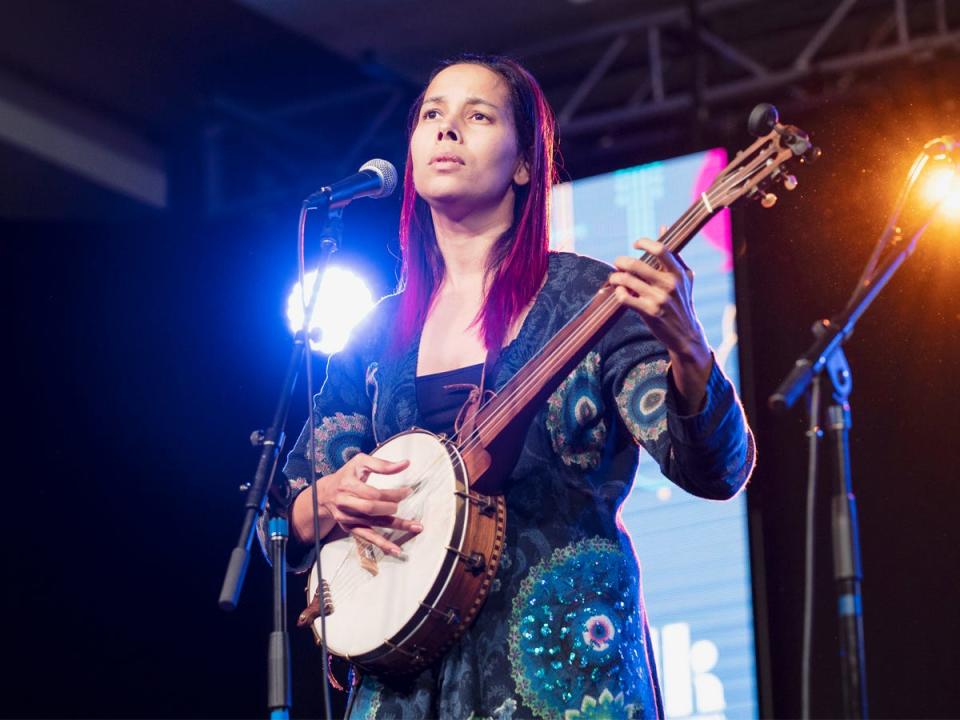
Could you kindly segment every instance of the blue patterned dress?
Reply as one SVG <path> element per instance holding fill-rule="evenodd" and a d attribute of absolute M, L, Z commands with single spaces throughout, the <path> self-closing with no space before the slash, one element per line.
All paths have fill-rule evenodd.
<path fill-rule="evenodd" d="M 441 661 L 411 679 L 362 677 L 349 717 L 414 720 L 420 718 L 573 719 L 662 717 L 651 643 L 642 601 L 639 565 L 629 537 L 619 523 L 617 510 L 630 491 L 638 460 L 638 444 L 651 454 L 671 481 L 697 496 L 721 500 L 734 496 L 746 483 L 754 463 L 753 440 L 731 383 L 715 365 L 709 379 L 705 407 L 696 415 L 684 417 L 677 413 L 667 353 L 635 312 L 627 312 L 551 395 L 534 419 L 506 491 L 507 520 L 505 553 L 485 606 L 461 640 Z M 415 387 L 419 335 L 403 353 L 386 352 L 399 304 L 397 295 L 385 298 L 355 332 L 349 346 L 329 360 L 327 381 L 315 399 L 317 474 L 330 474 L 349 458 L 420 422 Z M 547 279 L 515 340 L 503 351 L 494 370 L 494 388 L 500 387 L 593 296 L 611 270 L 605 263 L 568 253 L 551 253 Z M 304 488 L 309 475 L 306 428 L 283 468 L 295 492 Z M 293 568 L 306 571 L 311 561 L 306 558 Z"/>

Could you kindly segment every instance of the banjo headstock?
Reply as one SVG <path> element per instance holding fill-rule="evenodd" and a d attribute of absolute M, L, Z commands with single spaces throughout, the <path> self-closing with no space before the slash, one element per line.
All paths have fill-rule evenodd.
<path fill-rule="evenodd" d="M 797 126 L 780 124 L 778 110 L 772 105 L 764 103 L 756 106 L 751 113 L 748 122 L 748 129 L 757 139 L 753 144 L 738 153 L 701 196 L 701 200 L 708 212 L 712 214 L 721 208 L 728 207 L 743 197 L 757 200 L 766 208 L 772 207 L 777 201 L 777 196 L 773 191 L 776 185 L 790 191 L 797 187 L 798 181 L 788 168 L 794 161 L 809 163 L 818 159 L 821 153 L 820 149 L 812 144 L 808 134 Z"/>

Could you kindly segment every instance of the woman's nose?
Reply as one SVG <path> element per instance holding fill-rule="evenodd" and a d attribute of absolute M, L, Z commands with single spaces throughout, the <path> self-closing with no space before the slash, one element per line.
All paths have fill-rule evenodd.
<path fill-rule="evenodd" d="M 454 142 L 459 142 L 459 137 L 457 131 L 453 127 L 447 126 L 448 127 L 441 128 L 438 132 L 437 140 L 441 141 L 446 138 Z"/>

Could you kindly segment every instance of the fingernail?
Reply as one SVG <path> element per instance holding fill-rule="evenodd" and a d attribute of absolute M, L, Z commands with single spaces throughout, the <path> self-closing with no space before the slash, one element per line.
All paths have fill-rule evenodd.
<path fill-rule="evenodd" d="M 410 524 L 410 529 L 415 532 L 420 532 L 423 530 L 423 526 L 419 523 L 414 522 Z"/>

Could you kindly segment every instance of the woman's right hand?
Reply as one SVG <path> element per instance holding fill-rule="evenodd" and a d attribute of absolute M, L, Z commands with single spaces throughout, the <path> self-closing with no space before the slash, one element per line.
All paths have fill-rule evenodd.
<path fill-rule="evenodd" d="M 383 527 L 418 534 L 423 528 L 418 522 L 397 517 L 399 503 L 413 491 L 409 488 L 379 489 L 365 483 L 370 473 L 393 474 L 404 470 L 410 463 L 406 460 L 393 462 L 358 453 L 334 473 L 317 479 L 317 508 L 320 521 L 320 536 L 324 537 L 337 525 L 347 533 L 376 546 L 388 554 L 399 556 L 402 552 L 399 546 L 385 538 L 375 527 Z M 312 544 L 314 536 L 313 518 L 311 506 L 313 491 L 308 487 L 297 496 L 290 513 L 291 524 L 296 537 L 303 542 Z"/>

